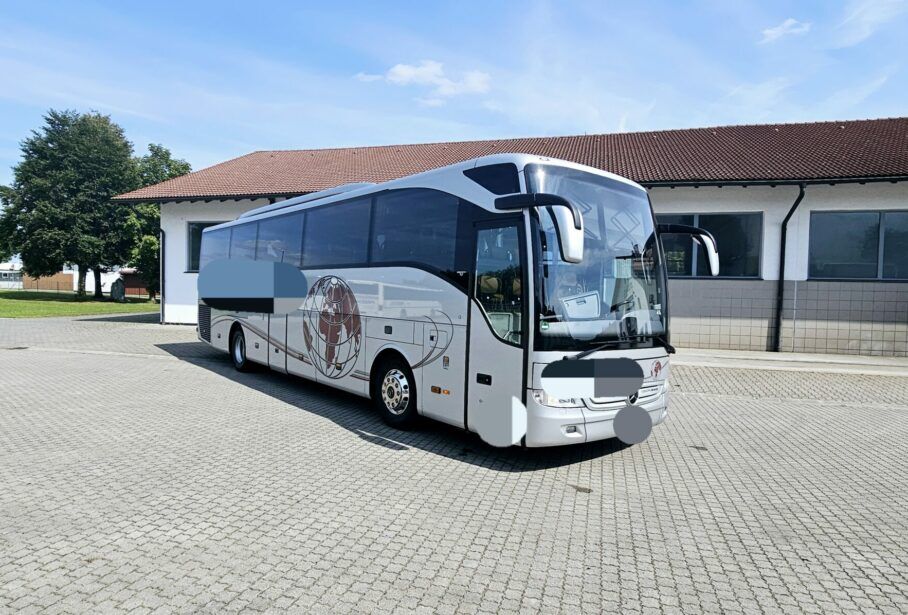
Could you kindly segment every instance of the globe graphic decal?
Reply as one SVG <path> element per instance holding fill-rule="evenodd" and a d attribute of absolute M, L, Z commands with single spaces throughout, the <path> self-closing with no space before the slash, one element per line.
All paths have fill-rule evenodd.
<path fill-rule="evenodd" d="M 361 317 L 355 296 L 349 287 L 341 278 L 334 276 L 325 276 L 318 279 L 309 290 L 303 306 L 304 313 L 303 332 L 309 358 L 320 373 L 330 378 L 336 379 L 347 375 L 354 369 L 361 346 Z"/>

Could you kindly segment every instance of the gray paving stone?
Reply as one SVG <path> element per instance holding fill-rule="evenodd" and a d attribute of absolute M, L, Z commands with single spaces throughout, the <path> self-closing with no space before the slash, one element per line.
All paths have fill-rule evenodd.
<path fill-rule="evenodd" d="M 908 377 L 673 366 L 672 417 L 641 445 L 625 448 L 609 443 L 553 450 L 494 450 L 468 434 L 431 423 L 407 433 L 385 428 L 362 400 L 302 381 L 269 373 L 236 374 L 224 358 L 195 341 L 192 328 L 158 326 L 133 316 L 0 321 L 0 611 L 48 612 L 450 612 L 905 612 L 908 583 Z"/>

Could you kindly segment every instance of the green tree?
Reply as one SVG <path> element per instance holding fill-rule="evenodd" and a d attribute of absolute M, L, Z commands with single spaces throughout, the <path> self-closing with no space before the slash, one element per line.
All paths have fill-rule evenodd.
<path fill-rule="evenodd" d="M 55 274 L 68 262 L 79 267 L 79 293 L 84 294 L 86 271 L 92 268 L 95 278 L 95 297 L 101 297 L 100 272 L 129 260 L 141 226 L 134 210 L 110 202 L 111 196 L 137 188 L 139 182 L 136 162 L 132 156 L 132 147 L 120 127 L 107 116 L 96 113 L 80 114 L 74 111 L 50 111 L 45 117 L 45 124 L 21 144 L 22 160 L 14 169 L 14 181 L 11 187 L 2 191 L 4 206 L 0 227 L 6 235 L 0 242 L 6 246 L 0 250 L 20 253 L 25 273 L 35 277 Z"/>
<path fill-rule="evenodd" d="M 152 298 L 158 292 L 160 266 L 158 237 L 160 228 L 160 208 L 158 204 L 150 203 L 141 203 L 132 207 L 140 228 L 139 239 L 133 252 L 130 264 L 138 270 L 138 274 L 145 284 Z M 141 186 L 153 185 L 191 172 L 191 165 L 184 160 L 174 159 L 168 149 L 159 144 L 149 144 L 149 154 L 136 158 L 137 170 Z"/>
<path fill-rule="evenodd" d="M 137 269 L 139 277 L 142 279 L 151 299 L 153 299 L 159 291 L 159 269 L 160 265 L 159 254 L 159 243 L 158 238 L 152 235 L 143 235 L 140 240 L 133 254 L 132 265 Z"/>

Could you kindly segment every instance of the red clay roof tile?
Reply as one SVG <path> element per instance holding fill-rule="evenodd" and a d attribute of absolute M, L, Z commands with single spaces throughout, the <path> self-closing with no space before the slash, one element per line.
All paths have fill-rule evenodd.
<path fill-rule="evenodd" d="M 908 118 L 887 119 L 790 124 L 733 126 L 649 132 L 419 144 L 308 150 L 258 151 L 173 179 L 118 196 L 115 200 L 181 200 L 220 197 L 279 196 L 303 194 L 350 182 L 381 182 L 489 154 L 508 152 L 538 154 L 582 163 L 621 175 L 643 184 L 738 181 L 783 181 L 908 176 Z"/>

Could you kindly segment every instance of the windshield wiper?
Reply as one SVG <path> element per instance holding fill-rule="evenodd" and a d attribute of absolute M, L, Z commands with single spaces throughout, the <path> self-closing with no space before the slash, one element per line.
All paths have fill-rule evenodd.
<path fill-rule="evenodd" d="M 622 339 L 610 340 L 590 349 L 586 350 L 567 358 L 575 360 L 582 359 L 594 353 L 614 345 L 618 345 L 636 340 L 650 338 L 655 343 L 665 348 L 668 354 L 675 354 L 676 350 L 663 335 L 652 335 L 644 334 L 640 335 L 628 336 Z"/>

